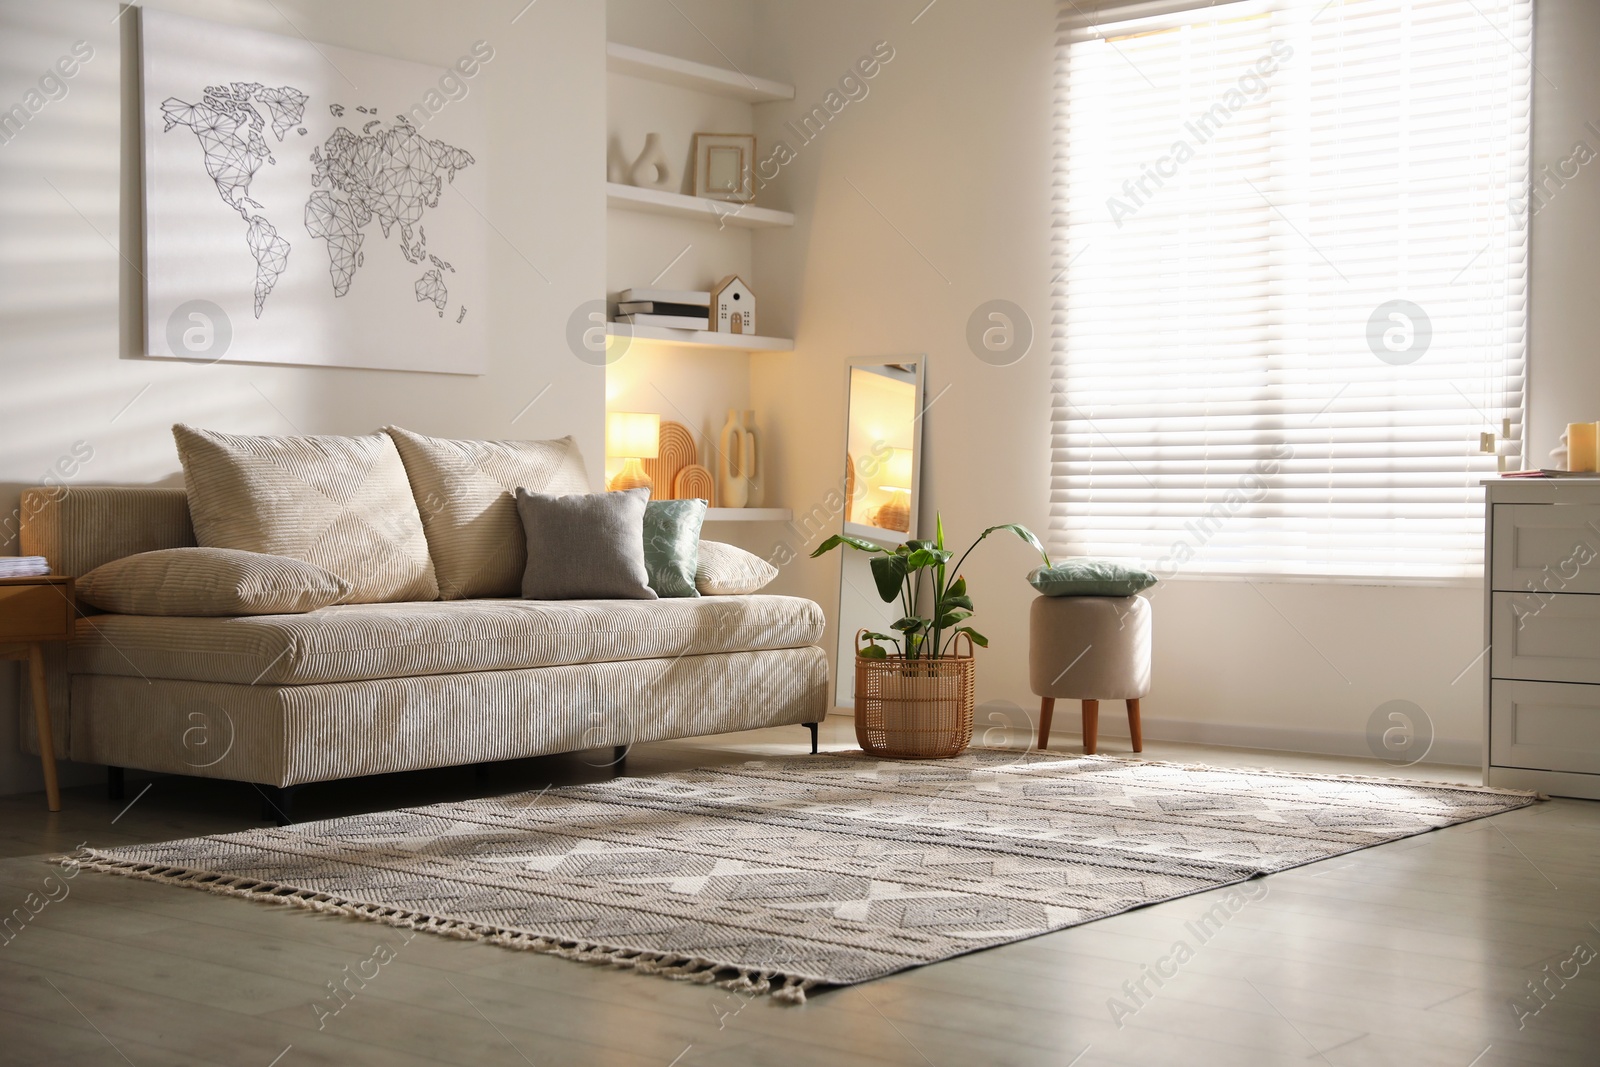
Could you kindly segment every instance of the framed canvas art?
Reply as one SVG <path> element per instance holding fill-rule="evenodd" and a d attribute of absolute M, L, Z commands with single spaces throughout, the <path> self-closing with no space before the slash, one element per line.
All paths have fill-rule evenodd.
<path fill-rule="evenodd" d="M 482 88 L 437 110 L 424 102 L 440 77 L 437 67 L 141 8 L 142 135 L 146 352 L 151 357 L 481 374 L 487 369 L 485 95 Z"/>

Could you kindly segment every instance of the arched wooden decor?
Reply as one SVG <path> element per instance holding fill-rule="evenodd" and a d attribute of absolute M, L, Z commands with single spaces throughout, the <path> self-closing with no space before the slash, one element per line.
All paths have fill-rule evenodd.
<path fill-rule="evenodd" d="M 673 499 L 680 498 L 675 489 L 677 476 L 682 469 L 697 462 L 698 454 L 693 434 L 685 425 L 674 421 L 662 420 L 659 429 L 658 458 L 641 460 L 645 470 L 650 476 L 654 486 L 653 494 L 654 499 Z"/>
<path fill-rule="evenodd" d="M 709 506 L 716 506 L 714 492 L 715 480 L 710 470 L 702 465 L 692 463 L 683 467 L 678 473 L 672 487 L 672 496 L 676 499 L 705 499 Z"/>

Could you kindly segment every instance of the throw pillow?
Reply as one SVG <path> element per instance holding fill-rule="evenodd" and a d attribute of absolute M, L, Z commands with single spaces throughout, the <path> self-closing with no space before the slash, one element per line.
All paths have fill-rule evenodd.
<path fill-rule="evenodd" d="M 350 583 L 319 566 L 284 557 L 230 549 L 187 547 L 144 552 L 107 562 L 75 580 L 78 599 L 105 611 L 128 615 L 206 617 L 304 613 L 342 602 L 354 592 Z"/>
<path fill-rule="evenodd" d="M 483 441 L 434 438 L 396 427 L 386 427 L 400 453 L 423 524 L 442 599 L 518 596 L 527 561 L 526 539 L 513 494 L 519 486 L 545 495 L 587 494 L 591 488 L 583 459 L 572 437 L 531 441 Z"/>
<path fill-rule="evenodd" d="M 705 596 L 755 594 L 778 575 L 778 568 L 756 555 L 735 546 L 711 541 L 701 541 L 699 545 L 698 564 L 695 581 L 698 591 Z"/>
<path fill-rule="evenodd" d="M 706 514 L 707 502 L 701 499 L 648 501 L 644 518 L 644 551 L 649 584 L 660 598 L 699 597 L 696 582 L 701 528 Z"/>
<path fill-rule="evenodd" d="M 1075 596 L 1119 597 L 1133 595 L 1155 584 L 1158 578 L 1149 571 L 1108 560 L 1085 558 L 1074 558 L 1056 562 L 1050 566 L 1037 568 L 1028 574 L 1028 581 L 1043 595 L 1052 597 Z"/>
<path fill-rule="evenodd" d="M 183 468 L 196 541 L 203 547 L 235 549 L 288 557 L 324 567 L 354 586 L 349 603 L 436 600 L 439 591 L 422 524 L 400 456 L 389 435 L 284 437 L 230 435 L 176 424 L 173 431 Z"/>
<path fill-rule="evenodd" d="M 560 496 L 531 493 L 520 487 L 516 491 L 516 504 L 527 538 L 527 564 L 522 585 L 523 598 L 543 600 L 584 599 L 658 599 L 649 584 L 644 552 L 644 516 L 649 494 L 647 487 L 612 493 Z"/>

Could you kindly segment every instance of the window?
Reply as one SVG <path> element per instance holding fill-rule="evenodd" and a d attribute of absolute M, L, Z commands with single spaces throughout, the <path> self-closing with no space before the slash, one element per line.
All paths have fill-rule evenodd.
<path fill-rule="evenodd" d="M 1130 11 L 1189 6 L 1190 12 L 1086 25 L 1080 3 L 1063 2 L 1057 83 L 1056 268 L 1051 547 L 1062 552 L 1140 559 L 1160 575 L 1291 575 L 1451 578 L 1479 573 L 1483 541 L 1481 480 L 1497 471 L 1496 447 L 1508 469 L 1520 467 L 1527 285 L 1532 0 L 1284 0 L 1209 6 L 1142 3 Z"/>

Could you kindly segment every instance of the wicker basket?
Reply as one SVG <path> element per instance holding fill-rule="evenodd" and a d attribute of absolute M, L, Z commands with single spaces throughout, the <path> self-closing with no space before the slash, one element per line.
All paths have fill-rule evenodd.
<path fill-rule="evenodd" d="M 968 639 L 967 654 L 911 659 L 896 655 L 880 659 L 856 658 L 855 729 L 860 748 L 872 755 L 898 759 L 951 758 L 966 750 L 972 737 L 975 690 L 975 659 Z M 856 645 L 859 652 L 861 636 L 858 632 Z"/>

